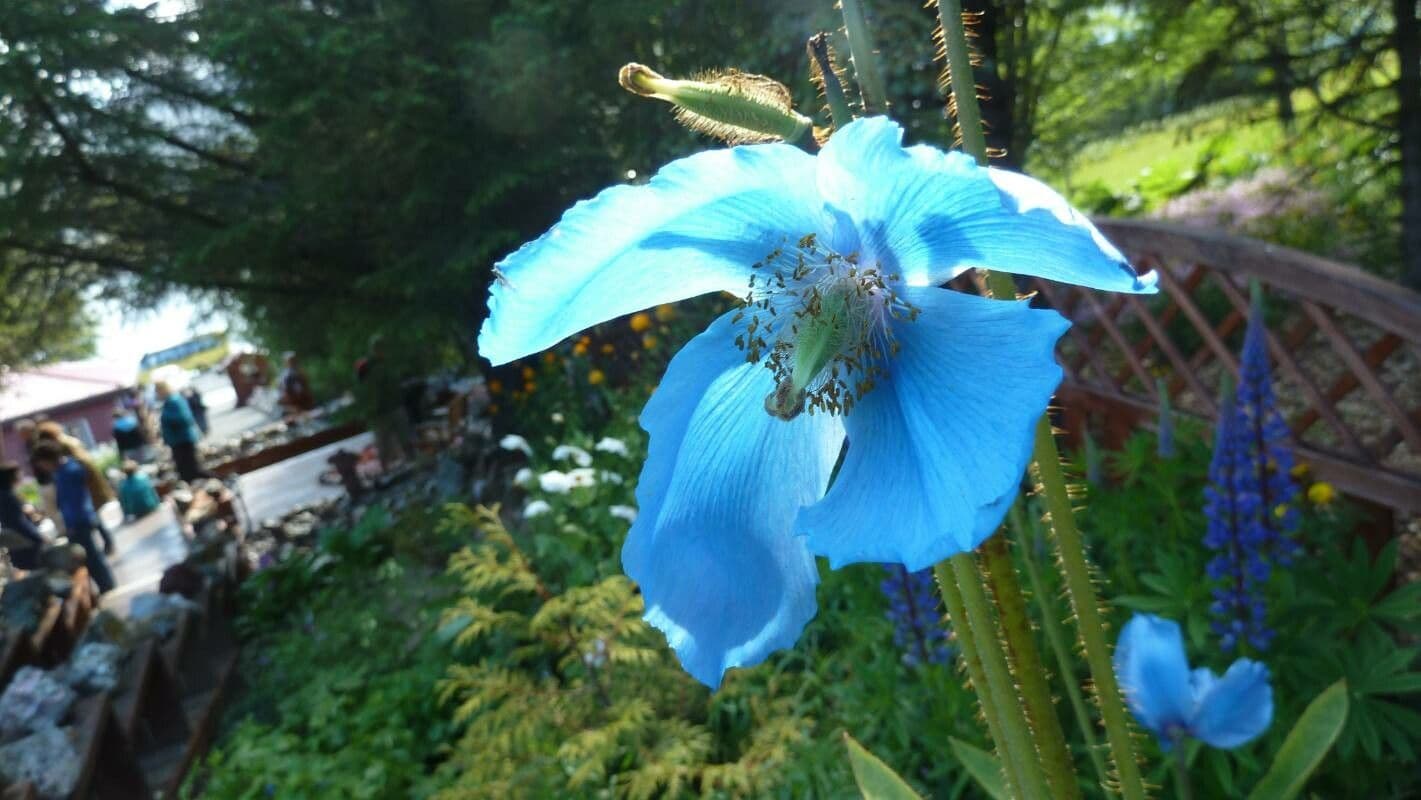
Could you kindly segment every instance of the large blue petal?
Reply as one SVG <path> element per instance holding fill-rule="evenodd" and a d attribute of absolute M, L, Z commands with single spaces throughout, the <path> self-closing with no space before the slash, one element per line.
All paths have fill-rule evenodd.
<path fill-rule="evenodd" d="M 640 512 L 623 549 L 623 569 L 640 587 L 647 606 L 646 619 L 665 633 L 687 671 L 710 687 L 718 686 L 726 668 L 758 664 L 774 650 L 792 646 L 815 611 L 816 564 L 802 537 L 792 530 L 797 510 L 822 496 L 843 440 L 842 426 L 835 417 L 803 415 L 787 423 L 764 412 L 763 399 L 773 388 L 773 375 L 761 365 L 746 363 L 742 352 L 735 348 L 729 314 L 691 342 L 673 359 L 661 384 L 642 413 L 641 422 L 650 435 L 650 452 L 636 491 Z"/>
<path fill-rule="evenodd" d="M 489 314 L 479 335 L 479 353 L 497 365 L 552 346 L 566 336 L 603 321 L 650 306 L 718 290 L 745 293 L 752 265 L 780 246 L 823 228 L 823 210 L 813 184 L 814 158 L 790 145 L 768 144 L 707 151 L 670 163 L 645 185 L 614 187 L 573 206 L 551 230 L 498 263 L 499 276 L 490 291 Z"/>
<path fill-rule="evenodd" d="M 1249 659 L 1239 659 L 1232 664 L 1222 678 L 1195 684 L 1196 709 L 1189 726 L 1190 734 L 1211 746 L 1228 749 L 1243 745 L 1265 732 L 1271 723 L 1273 714 L 1273 700 L 1267 667 L 1260 663 Z"/>
<path fill-rule="evenodd" d="M 1062 375 L 1052 350 L 1068 324 L 1058 313 L 1030 308 L 1025 302 L 1006 302 L 930 287 L 907 289 L 903 296 L 922 311 L 916 321 L 896 323 L 894 331 L 901 350 L 887 365 L 887 374 L 854 406 L 845 423 L 850 445 L 837 479 L 823 501 L 801 512 L 799 528 L 808 534 L 812 552 L 829 557 L 834 566 L 854 562 L 898 562 L 914 571 L 974 547 L 994 531 L 1017 492 L 1032 449 L 1035 427 Z"/>
<path fill-rule="evenodd" d="M 944 152 L 928 146 L 902 147 L 902 128 L 883 116 L 854 121 L 836 133 L 819 155 L 818 186 L 825 200 L 855 222 L 863 262 L 882 264 L 887 271 L 900 273 L 913 286 L 942 283 L 968 268 L 983 267 L 1113 291 L 1155 292 L 1155 276 L 1138 277 L 1117 249 L 1059 195 L 1041 183 L 1023 175 L 979 167 L 973 159 L 959 152 Z"/>
<path fill-rule="evenodd" d="M 1191 674 L 1187 663 L 1181 631 L 1177 623 L 1149 614 L 1135 614 L 1123 628 L 1114 655 L 1114 666 L 1117 678 L 1128 705 L 1138 721 L 1167 744 L 1173 727 L 1186 728 L 1194 707 L 1194 700 L 1191 690 Z"/>

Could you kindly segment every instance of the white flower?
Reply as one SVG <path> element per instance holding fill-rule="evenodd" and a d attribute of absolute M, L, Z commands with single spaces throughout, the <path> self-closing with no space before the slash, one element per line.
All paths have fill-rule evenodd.
<path fill-rule="evenodd" d="M 520 436 L 511 434 L 505 436 L 500 440 L 499 445 L 502 449 L 510 451 L 520 451 L 531 457 L 533 453 L 532 449 L 527 440 Z"/>
<path fill-rule="evenodd" d="M 581 448 L 571 445 L 560 445 L 554 449 L 552 456 L 553 460 L 571 460 L 579 467 L 588 467 L 592 462 L 592 458 L 586 451 Z"/>
<path fill-rule="evenodd" d="M 569 475 L 556 470 L 552 470 L 541 474 L 538 478 L 539 487 L 544 491 L 557 494 L 562 494 L 567 492 L 575 485 Z"/>
<path fill-rule="evenodd" d="M 527 467 L 522 467 L 514 474 L 513 483 L 520 486 L 526 485 L 534 481 L 535 475 L 531 469 Z"/>
<path fill-rule="evenodd" d="M 624 505 L 613 505 L 608 508 L 609 513 L 613 516 L 631 523 L 635 523 L 638 513 L 638 509 Z"/>
<path fill-rule="evenodd" d="M 603 482 L 617 485 L 621 485 L 625 479 L 620 473 L 604 470 L 598 472 L 598 480 Z"/>
<path fill-rule="evenodd" d="M 560 412 L 553 412 L 550 416 L 551 421 L 556 424 L 562 424 L 565 420 L 564 415 Z"/>
<path fill-rule="evenodd" d="M 610 453 L 621 456 L 628 456 L 629 452 L 625 443 L 621 440 L 609 437 L 604 437 L 594 445 L 594 449 L 597 451 Z"/>
<path fill-rule="evenodd" d="M 523 514 L 524 518 L 532 518 L 550 512 L 552 508 L 549 503 L 541 499 L 537 499 L 530 502 L 524 507 Z"/>
<path fill-rule="evenodd" d="M 593 469 L 584 467 L 572 470 L 567 473 L 567 476 L 575 487 L 589 488 L 596 485 L 597 479 L 597 473 Z"/>

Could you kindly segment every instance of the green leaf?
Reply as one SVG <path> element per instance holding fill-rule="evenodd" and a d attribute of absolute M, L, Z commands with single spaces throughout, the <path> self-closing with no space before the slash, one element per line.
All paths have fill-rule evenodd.
<path fill-rule="evenodd" d="M 1004 785 L 1001 765 L 995 756 L 981 749 L 953 737 L 949 737 L 950 746 L 954 754 L 966 770 L 993 800 L 1010 800 Z"/>
<path fill-rule="evenodd" d="M 1312 773 L 1319 765 L 1341 732 L 1348 716 L 1348 694 L 1345 678 L 1333 684 L 1310 703 L 1286 738 L 1273 763 L 1249 796 L 1249 800 L 1289 800 L 1297 796 Z"/>
<path fill-rule="evenodd" d="M 865 800 L 921 800 L 920 796 L 895 772 L 882 761 L 867 750 L 846 732 L 844 738 L 855 780 Z"/>

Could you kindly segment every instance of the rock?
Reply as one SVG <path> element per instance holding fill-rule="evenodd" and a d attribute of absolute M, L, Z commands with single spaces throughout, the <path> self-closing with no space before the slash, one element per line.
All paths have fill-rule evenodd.
<path fill-rule="evenodd" d="M 45 671 L 36 667 L 27 666 L 18 670 L 0 698 L 0 737 L 7 740 L 17 738 L 37 729 L 42 723 L 57 724 L 70 709 L 77 697 L 75 692 Z"/>
<path fill-rule="evenodd" d="M 65 731 L 50 723 L 45 723 L 29 736 L 0 748 L 0 771 L 11 783 L 32 782 L 41 798 L 48 800 L 68 797 L 77 785 L 81 770 L 80 757 L 73 743 Z"/>

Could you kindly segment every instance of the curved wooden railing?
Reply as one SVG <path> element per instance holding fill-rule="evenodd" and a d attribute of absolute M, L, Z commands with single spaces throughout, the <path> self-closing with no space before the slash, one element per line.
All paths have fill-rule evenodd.
<path fill-rule="evenodd" d="M 1175 409 L 1212 421 L 1218 419 L 1217 397 L 1224 374 L 1238 381 L 1238 359 L 1249 308 L 1249 282 L 1259 281 L 1266 297 L 1270 352 L 1279 404 L 1292 430 L 1298 455 L 1323 479 L 1352 495 L 1404 512 L 1421 512 L 1421 295 L 1348 265 L 1258 240 L 1165 222 L 1106 219 L 1097 223 L 1138 268 L 1157 270 L 1161 293 L 1151 297 L 1109 294 L 1043 281 L 1033 281 L 1043 300 L 1071 318 L 1075 325 L 1061 342 L 1059 354 L 1067 373 L 1059 396 L 1071 426 L 1090 424 L 1119 432 L 1152 419 L 1160 406 L 1159 385 L 1165 388 Z"/>

